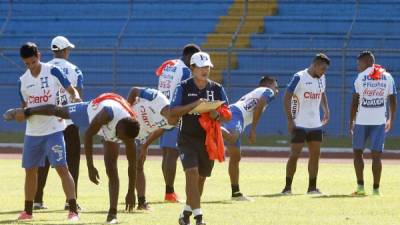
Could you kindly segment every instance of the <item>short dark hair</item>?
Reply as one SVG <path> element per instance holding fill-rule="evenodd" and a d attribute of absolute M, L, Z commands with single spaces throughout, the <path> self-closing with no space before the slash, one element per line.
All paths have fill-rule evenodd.
<path fill-rule="evenodd" d="M 33 56 L 38 56 L 39 52 L 38 48 L 36 44 L 32 42 L 28 42 L 21 46 L 20 51 L 20 57 L 23 58 L 29 58 Z"/>
<path fill-rule="evenodd" d="M 265 84 L 269 85 L 275 83 L 273 82 L 277 82 L 277 79 L 275 77 L 271 76 L 262 76 L 259 82 L 259 86 L 262 86 L 260 85 Z"/>
<path fill-rule="evenodd" d="M 325 64 L 330 65 L 330 60 L 328 56 L 326 54 L 322 53 L 317 53 L 319 54 L 316 54 L 313 60 L 313 63 L 327 63 Z"/>
<path fill-rule="evenodd" d="M 364 50 L 366 51 L 363 51 L 359 54 L 357 58 L 358 60 L 363 59 L 368 59 L 374 61 L 375 61 L 375 58 L 372 52 L 368 50 Z"/>
<path fill-rule="evenodd" d="M 182 52 L 182 56 L 190 56 L 196 53 L 201 51 L 201 49 L 198 45 L 191 43 L 186 45 L 185 45 Z"/>
<path fill-rule="evenodd" d="M 133 139 L 137 137 L 139 133 L 140 125 L 138 121 L 130 117 L 125 117 L 127 118 L 124 118 L 119 121 L 118 122 L 124 131 L 125 135 L 130 138 Z"/>

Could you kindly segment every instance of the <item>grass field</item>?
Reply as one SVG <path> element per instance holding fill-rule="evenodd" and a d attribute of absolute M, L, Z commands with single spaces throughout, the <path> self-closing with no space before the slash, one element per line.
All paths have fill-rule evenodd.
<path fill-rule="evenodd" d="M 330 195 L 325 197 L 303 195 L 307 188 L 307 169 L 304 161 L 300 162 L 293 186 L 294 196 L 281 196 L 277 194 L 284 185 L 284 162 L 251 162 L 247 161 L 242 163 L 241 178 L 241 189 L 247 194 L 255 198 L 255 202 L 230 202 L 230 186 L 227 174 L 227 163 L 217 163 L 213 172 L 213 176 L 207 180 L 202 205 L 207 224 L 216 225 L 249 225 L 282 224 L 304 225 L 317 224 L 400 224 L 400 164 L 396 161 L 384 164 L 381 188 L 382 196 L 351 197 L 347 195 L 354 190 L 354 173 L 350 160 L 343 163 L 322 162 L 320 171 L 319 188 Z M 119 164 L 121 185 L 119 220 L 120 224 L 151 225 L 176 225 L 178 215 L 182 207 L 178 204 L 167 204 L 162 202 L 164 187 L 160 169 L 160 160 L 148 160 L 146 167 L 148 186 L 148 199 L 155 211 L 149 213 L 143 213 L 137 212 L 129 214 L 123 212 L 123 201 L 127 188 L 127 160 L 121 160 Z M 20 160 L 4 159 L 0 161 L 0 177 L 1 181 L 0 190 L 0 224 L 13 224 L 17 215 L 23 206 L 23 189 L 24 173 L 20 166 Z M 81 221 L 77 224 L 104 224 L 108 203 L 107 181 L 102 160 L 96 160 L 95 164 L 100 172 L 101 184 L 97 186 L 89 182 L 84 160 L 82 164 L 79 191 L 79 203 L 85 209 L 81 214 Z M 54 172 L 51 170 L 45 192 L 45 202 L 49 209 L 36 213 L 34 221 L 23 224 L 70 224 L 66 220 L 66 212 L 62 210 L 64 198 L 60 183 Z M 183 173 L 179 164 L 176 185 L 177 192 L 184 196 L 183 188 L 184 186 Z M 371 194 L 372 182 L 370 167 L 370 162 L 366 162 L 366 191 Z"/>

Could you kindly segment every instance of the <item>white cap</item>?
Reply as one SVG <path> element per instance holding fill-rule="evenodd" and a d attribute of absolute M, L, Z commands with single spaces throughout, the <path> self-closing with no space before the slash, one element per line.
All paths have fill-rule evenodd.
<path fill-rule="evenodd" d="M 213 65 L 211 61 L 211 59 L 208 53 L 204 52 L 198 52 L 194 54 L 193 54 L 190 61 L 190 65 L 196 64 L 195 65 L 198 67 L 204 67 L 208 66 L 213 67 Z"/>
<path fill-rule="evenodd" d="M 69 41 L 66 37 L 62 36 L 58 36 L 54 38 L 53 39 L 51 43 L 51 50 L 62 50 L 69 47 L 71 48 L 75 48 L 75 45 L 70 42 Z"/>

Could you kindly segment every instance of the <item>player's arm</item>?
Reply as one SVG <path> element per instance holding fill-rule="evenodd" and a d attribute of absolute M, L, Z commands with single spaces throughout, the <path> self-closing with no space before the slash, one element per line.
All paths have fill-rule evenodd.
<path fill-rule="evenodd" d="M 92 182 L 96 184 L 100 183 L 99 182 L 98 180 L 99 178 L 97 170 L 94 166 L 93 161 L 93 136 L 94 136 L 98 133 L 102 126 L 110 122 L 112 119 L 109 113 L 106 109 L 107 108 L 103 108 L 93 119 L 84 134 L 84 146 L 87 163 L 87 165 L 89 173 L 89 177 Z"/>
<path fill-rule="evenodd" d="M 389 110 L 388 117 L 385 128 L 385 132 L 387 132 L 391 129 L 397 109 L 397 92 L 395 83 L 392 77 L 390 77 L 390 81 L 392 82 L 391 86 L 390 86 L 388 91 L 389 97 L 388 95 L 389 101 Z"/>
<path fill-rule="evenodd" d="M 295 126 L 294 119 L 291 110 L 291 104 L 292 98 L 296 89 L 299 84 L 300 80 L 300 76 L 296 74 L 293 77 L 289 83 L 287 88 L 285 92 L 284 99 L 284 111 L 285 111 L 288 123 L 288 131 L 290 134 L 293 130 Z"/>
<path fill-rule="evenodd" d="M 182 87 L 179 85 L 176 89 L 172 100 L 170 106 L 169 116 L 179 118 L 187 114 L 193 109 L 203 102 L 207 101 L 204 99 L 197 99 L 199 100 L 193 102 L 186 105 L 182 105 Z"/>
<path fill-rule="evenodd" d="M 51 105 L 41 105 L 43 106 L 39 106 L 30 108 L 25 108 L 24 110 L 24 114 L 26 118 L 32 115 L 39 115 L 54 116 L 59 117 L 65 119 L 70 119 L 70 117 L 69 112 L 67 107 Z"/>
<path fill-rule="evenodd" d="M 137 97 L 140 95 L 141 89 L 141 88 L 136 87 L 132 87 L 129 92 L 127 99 L 127 100 L 132 106 L 136 101 Z"/>
<path fill-rule="evenodd" d="M 353 131 L 353 127 L 354 123 L 357 113 L 359 103 L 359 99 L 360 97 L 358 93 L 353 93 L 352 98 L 350 112 L 350 121 L 349 125 L 351 135 Z"/>
<path fill-rule="evenodd" d="M 128 191 L 125 197 L 126 211 L 131 211 L 134 209 L 136 200 L 135 195 L 136 175 L 136 146 L 133 140 L 124 140 L 125 147 L 127 160 L 128 160 Z"/>
<path fill-rule="evenodd" d="M 77 67 L 75 69 L 75 73 L 77 77 L 77 84 L 75 88 L 77 91 L 81 99 L 83 99 L 83 74 L 81 70 Z"/>
<path fill-rule="evenodd" d="M 161 129 L 158 129 L 149 134 L 145 141 L 141 146 L 140 153 L 139 166 L 143 166 L 145 160 L 148 153 L 148 149 L 151 144 L 160 137 L 161 137 L 164 132 L 164 129 L 160 128 Z"/>
<path fill-rule="evenodd" d="M 223 87 L 221 85 L 220 91 L 221 101 L 224 101 L 223 105 L 222 105 L 224 108 L 217 110 L 212 110 L 210 113 L 210 117 L 221 122 L 227 122 L 231 119 L 232 115 L 229 108 L 229 101 L 225 91 Z M 224 114 L 223 110 L 226 110 Z"/>
<path fill-rule="evenodd" d="M 323 121 L 322 120 L 323 125 L 327 124 L 330 118 L 330 112 L 328 102 L 328 100 L 325 92 L 322 93 L 321 104 L 324 114 Z"/>

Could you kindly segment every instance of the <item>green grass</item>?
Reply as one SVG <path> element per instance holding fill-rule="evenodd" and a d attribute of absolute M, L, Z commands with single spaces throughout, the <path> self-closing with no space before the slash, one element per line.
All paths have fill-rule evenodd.
<path fill-rule="evenodd" d="M 294 196 L 282 196 L 276 195 L 284 185 L 284 176 L 285 164 L 278 162 L 245 162 L 241 164 L 241 189 L 247 194 L 255 198 L 255 202 L 230 202 L 230 186 L 227 174 L 227 163 L 216 163 L 212 176 L 206 183 L 202 206 L 207 224 L 216 225 L 238 225 L 293 224 L 297 225 L 324 224 L 400 224 L 400 177 L 398 173 L 400 167 L 398 163 L 384 164 L 381 186 L 382 196 L 350 197 L 348 194 L 355 190 L 355 177 L 352 164 L 348 163 L 322 163 L 320 169 L 319 187 L 331 196 L 325 197 L 312 197 L 303 194 L 307 188 L 307 168 L 304 162 L 300 162 L 293 186 Z M 124 224 L 147 225 L 175 225 L 182 206 L 178 204 L 166 204 L 162 202 L 164 189 L 163 181 L 160 169 L 160 161 L 156 160 L 147 161 L 146 168 L 148 183 L 148 199 L 155 210 L 151 213 L 123 213 L 123 202 L 127 187 L 127 161 L 122 159 L 119 163 L 121 185 L 119 223 Z M 24 172 L 20 167 L 20 160 L 0 160 L 1 198 L 0 211 L 0 224 L 12 224 L 18 213 L 23 207 L 23 192 Z M 81 221 L 77 224 L 102 224 L 105 220 L 108 203 L 107 181 L 102 161 L 96 160 L 95 164 L 100 172 L 101 182 L 99 186 L 89 183 L 84 160 L 82 164 L 79 191 L 79 203 L 85 209 L 81 214 Z M 64 197 L 59 180 L 52 169 L 45 191 L 45 202 L 49 209 L 34 214 L 35 220 L 25 224 L 69 224 L 66 220 L 66 212 L 62 210 Z M 179 164 L 176 185 L 177 192 L 184 197 L 184 186 L 183 173 Z M 369 161 L 366 165 L 366 187 L 367 193 L 371 194 L 372 182 Z"/>
<path fill-rule="evenodd" d="M 267 136 L 257 135 L 257 141 L 255 145 L 262 146 L 274 146 L 279 147 L 281 146 L 286 147 L 290 141 L 290 136 L 285 136 L 271 135 Z M 350 137 L 345 137 L 325 136 L 323 143 L 322 142 L 323 147 L 344 147 L 348 148 L 352 146 Z M 22 143 L 24 135 L 23 133 L 0 133 L 0 143 Z M 386 138 L 385 145 L 385 149 L 400 150 L 399 144 L 400 142 L 400 137 L 390 137 Z M 250 145 L 248 142 L 247 137 L 243 137 L 242 140 L 243 145 Z M 99 136 L 95 136 L 95 143 L 101 143 Z"/>

